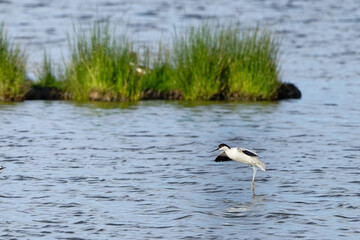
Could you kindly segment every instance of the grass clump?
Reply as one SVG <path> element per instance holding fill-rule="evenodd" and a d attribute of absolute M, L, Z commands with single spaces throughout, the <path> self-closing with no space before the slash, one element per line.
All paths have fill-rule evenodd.
<path fill-rule="evenodd" d="M 22 100 L 24 95 L 25 90 L 25 85 L 26 73 L 25 75 L 26 67 L 26 60 L 25 53 L 17 46 L 12 45 L 9 41 L 9 39 L 2 23 L 0 26 L 0 91 L 0 101 L 17 101 Z"/>
<path fill-rule="evenodd" d="M 176 85 L 183 91 L 186 99 L 191 100 L 197 100 L 202 99 L 206 100 L 221 96 L 222 99 L 240 99 L 269 100 L 274 98 L 279 84 L 278 76 L 279 70 L 277 65 L 278 57 L 278 46 L 271 32 L 263 30 L 258 27 L 252 30 L 241 30 L 238 25 L 223 25 L 213 26 L 206 23 L 198 27 L 190 27 L 188 31 L 182 35 L 175 35 L 173 45 L 173 61 Z"/>
<path fill-rule="evenodd" d="M 54 72 L 51 60 L 47 55 L 45 51 L 43 58 L 43 63 L 41 68 L 37 73 L 37 82 L 35 82 L 32 86 L 32 87 L 37 88 L 46 88 L 46 87 L 50 88 L 54 88 L 59 90 L 63 90 L 63 85 L 61 81 L 58 80 L 54 73 Z"/>
<path fill-rule="evenodd" d="M 136 67 L 138 64 L 138 58 L 133 45 L 126 36 L 121 36 L 118 40 L 110 33 L 109 23 L 95 23 L 90 32 L 75 29 L 75 37 L 70 44 L 72 54 L 70 63 L 66 66 L 65 79 L 65 87 L 73 99 L 78 100 L 86 100 L 88 99 L 97 100 L 97 98 L 113 101 L 123 100 L 128 101 L 135 101 L 139 99 L 141 94 L 141 75 L 136 73 Z"/>
<path fill-rule="evenodd" d="M 146 55 L 145 59 L 149 62 L 145 62 L 145 69 L 152 69 L 147 71 L 142 78 L 142 89 L 146 91 L 147 90 L 151 90 L 167 92 L 173 90 L 177 87 L 175 86 L 173 78 L 174 74 L 174 68 L 170 61 L 170 53 L 168 49 L 166 49 L 160 42 L 157 55 L 154 59 L 150 54 L 149 49 L 147 49 L 145 55 Z"/>
<path fill-rule="evenodd" d="M 237 49 L 234 55 L 234 61 L 230 64 L 229 89 L 230 96 L 239 95 L 246 99 L 261 100 L 272 100 L 277 97 L 277 91 L 281 83 L 279 77 L 280 68 L 278 64 L 279 60 L 279 46 L 272 33 L 258 27 L 253 30 L 248 30 L 241 32 L 239 40 L 234 42 L 233 49 Z"/>

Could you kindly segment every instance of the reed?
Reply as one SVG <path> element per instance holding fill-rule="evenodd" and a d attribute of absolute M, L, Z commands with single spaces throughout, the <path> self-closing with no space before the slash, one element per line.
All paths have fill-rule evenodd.
<path fill-rule="evenodd" d="M 133 43 L 129 40 L 127 36 L 123 35 L 118 38 L 110 31 L 109 22 L 104 23 L 94 23 L 90 32 L 79 28 L 75 28 L 74 40 L 70 41 L 71 57 L 70 63 L 66 65 L 65 78 L 65 87 L 73 99 L 82 100 L 93 99 L 89 94 L 93 93 L 101 96 L 99 100 L 104 97 L 111 101 L 125 100 L 126 101 L 135 101 L 139 99 L 141 94 L 141 75 L 136 73 L 136 68 L 139 64 L 137 55 L 134 49 Z"/>
<path fill-rule="evenodd" d="M 26 57 L 25 52 L 16 45 L 11 44 L 8 36 L 3 24 L 1 24 L 0 27 L 0 91 L 0 101 L 17 101 L 22 100 L 25 92 L 26 66 Z"/>

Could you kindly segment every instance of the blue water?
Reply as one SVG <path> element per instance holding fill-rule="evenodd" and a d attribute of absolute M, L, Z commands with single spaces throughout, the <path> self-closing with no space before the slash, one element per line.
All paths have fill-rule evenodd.
<path fill-rule="evenodd" d="M 30 101 L 0 104 L 0 165 L 7 167 L 0 176 L 0 239 L 296 239 L 358 239 L 360 235 L 360 182 L 358 178 L 360 170 L 360 153 L 359 132 L 360 100 L 358 96 L 360 73 L 357 68 L 359 60 L 359 8 L 355 2 L 269 1 L 199 1 L 165 2 L 152 0 L 133 3 L 126 1 L 87 2 L 83 1 L 37 1 L 17 2 L 0 0 L 0 16 L 16 43 L 25 45 L 29 50 L 29 70 L 35 70 L 45 49 L 50 50 L 54 59 L 67 55 L 66 33 L 71 31 L 73 22 L 89 23 L 99 16 L 108 17 L 135 35 L 139 44 L 148 41 L 156 44 L 157 39 L 170 37 L 174 25 L 181 27 L 190 22 L 200 22 L 206 19 L 226 21 L 239 20 L 245 25 L 268 23 L 282 40 L 281 49 L 282 79 L 296 84 L 302 91 L 303 99 L 277 102 L 243 103 L 209 102 L 191 103 L 171 101 L 146 101 L 133 104 Z M 267 172 L 259 171 L 255 180 L 256 192 L 252 194 L 250 186 L 253 169 L 235 162 L 214 163 L 215 153 L 209 153 L 221 143 L 253 149 L 267 165 Z"/>

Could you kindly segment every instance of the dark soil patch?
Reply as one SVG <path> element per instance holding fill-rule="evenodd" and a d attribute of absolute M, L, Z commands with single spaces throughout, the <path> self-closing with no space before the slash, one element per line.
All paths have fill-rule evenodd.
<path fill-rule="evenodd" d="M 33 87 L 28 90 L 24 97 L 24 100 L 62 100 L 71 99 L 71 97 L 66 93 L 56 88 L 50 87 Z M 156 90 L 146 90 L 141 93 L 140 100 L 185 100 L 183 93 L 179 90 L 162 91 Z M 282 83 L 277 92 L 277 97 L 273 100 L 292 99 L 297 99 L 301 98 L 301 93 L 299 89 L 292 83 Z M 122 101 L 127 101 L 125 97 L 114 94 L 110 92 L 104 92 L 93 89 L 88 94 L 89 100 L 94 101 L 103 101 L 107 102 Z M 244 100 L 257 100 L 250 97 L 252 96 L 243 96 L 239 94 L 229 94 L 217 93 L 212 96 L 209 100 L 216 100 L 220 101 L 225 100 L 235 101 Z"/>
<path fill-rule="evenodd" d="M 65 93 L 62 91 L 56 88 L 50 87 L 32 87 L 34 88 L 30 88 L 26 93 L 24 97 L 25 100 L 61 100 L 66 99 Z"/>
<path fill-rule="evenodd" d="M 162 91 L 156 90 L 145 90 L 141 95 L 141 99 L 144 100 L 184 100 L 184 96 L 182 92 L 179 90 Z"/>

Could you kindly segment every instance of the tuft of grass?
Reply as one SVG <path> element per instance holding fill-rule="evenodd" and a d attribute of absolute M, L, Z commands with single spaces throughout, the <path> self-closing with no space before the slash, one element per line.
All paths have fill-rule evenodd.
<path fill-rule="evenodd" d="M 89 92 L 96 92 L 101 95 L 106 95 L 109 100 L 114 101 L 122 100 L 129 101 L 135 101 L 139 99 L 141 94 L 141 80 L 142 76 L 135 71 L 139 61 L 132 42 L 124 35 L 117 38 L 110 32 L 109 23 L 103 23 L 95 22 L 89 32 L 83 29 L 75 28 L 75 38 L 70 42 L 71 56 L 71 62 L 66 66 L 65 77 L 65 87 L 74 100 L 89 100 Z"/>
<path fill-rule="evenodd" d="M 175 35 L 173 41 L 173 63 L 175 67 L 175 78 L 176 84 L 183 92 L 185 99 L 189 100 L 208 99 L 219 91 L 221 87 L 221 83 L 224 79 L 221 73 L 226 73 L 226 65 L 222 62 L 227 60 L 222 56 L 224 53 L 219 40 L 218 32 L 213 30 L 207 23 L 199 27 L 195 27 L 191 26 L 185 34 L 181 35 Z"/>
<path fill-rule="evenodd" d="M 253 30 L 241 30 L 239 25 L 220 25 L 214 26 L 206 23 L 198 27 L 191 26 L 185 34 L 181 35 L 175 35 L 173 45 L 172 62 L 175 69 L 174 72 L 175 84 L 182 90 L 187 100 L 206 100 L 211 99 L 216 95 L 221 95 L 226 99 L 242 99 L 269 100 L 275 97 L 279 82 L 278 75 L 279 71 L 278 66 L 278 45 L 272 33 L 268 31 L 263 30 L 258 27 Z"/>
<path fill-rule="evenodd" d="M 37 82 L 33 84 L 33 87 L 38 88 L 42 88 L 46 87 L 53 88 L 60 90 L 62 90 L 63 89 L 62 82 L 58 80 L 54 73 L 53 66 L 50 57 L 47 56 L 46 52 L 44 52 L 42 68 L 37 72 Z"/>
<path fill-rule="evenodd" d="M 229 91 L 230 95 L 239 95 L 242 99 L 259 100 L 271 100 L 277 97 L 277 91 L 281 83 L 279 78 L 280 68 L 278 63 L 279 61 L 279 44 L 276 40 L 273 33 L 257 26 L 255 29 L 248 29 L 241 32 L 238 40 L 234 42 L 232 47 L 235 51 L 233 56 L 234 60 L 230 65 L 229 86 Z"/>
<path fill-rule="evenodd" d="M 158 52 L 155 58 L 150 55 L 149 49 L 146 50 L 145 55 L 145 59 L 149 62 L 145 62 L 145 68 L 148 69 L 147 73 L 143 76 L 142 83 L 142 90 L 154 90 L 158 91 L 167 92 L 171 90 L 175 90 L 176 86 L 175 86 L 173 77 L 174 73 L 174 68 L 170 61 L 170 53 L 169 49 L 165 48 L 161 43 L 159 43 Z"/>
<path fill-rule="evenodd" d="M 26 65 L 26 59 L 25 52 L 18 47 L 11 44 L 8 36 L 2 23 L 0 26 L 0 89 L 0 100 L 5 101 L 17 101 L 22 100 L 25 93 Z"/>

